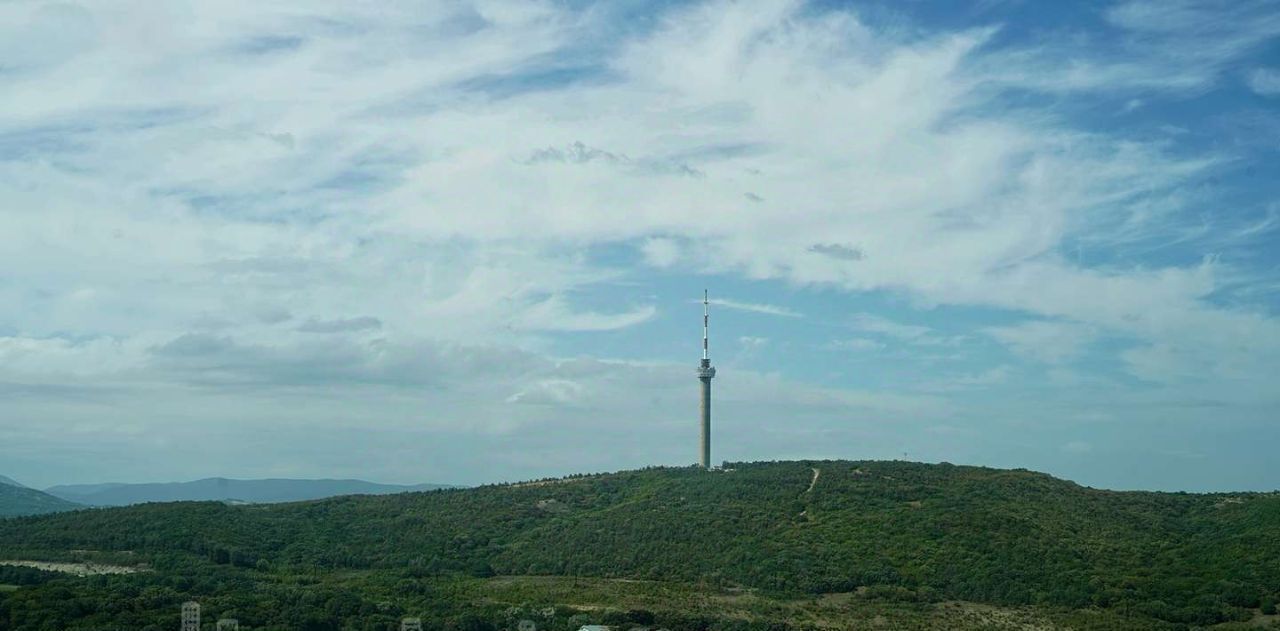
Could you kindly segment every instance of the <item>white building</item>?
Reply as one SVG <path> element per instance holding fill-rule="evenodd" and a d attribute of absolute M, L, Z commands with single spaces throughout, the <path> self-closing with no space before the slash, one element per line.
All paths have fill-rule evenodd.
<path fill-rule="evenodd" d="M 181 608 L 181 631 L 200 631 L 200 606 L 197 602 L 189 601 L 183 604 Z"/>

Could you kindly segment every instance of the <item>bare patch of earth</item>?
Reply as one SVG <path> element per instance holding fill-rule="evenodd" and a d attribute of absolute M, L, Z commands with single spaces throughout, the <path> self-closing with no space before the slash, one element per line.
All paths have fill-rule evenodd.
<path fill-rule="evenodd" d="M 86 576 L 116 574 L 129 574 L 150 571 L 150 568 L 143 566 L 124 566 L 103 564 L 88 562 L 75 563 L 67 562 L 53 562 L 22 560 L 0 560 L 0 565 L 35 568 L 40 570 L 65 573 L 83 577 Z"/>

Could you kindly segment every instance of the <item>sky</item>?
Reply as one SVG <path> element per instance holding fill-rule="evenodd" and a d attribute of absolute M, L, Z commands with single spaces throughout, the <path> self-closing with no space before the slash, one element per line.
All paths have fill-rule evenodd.
<path fill-rule="evenodd" d="M 83 4 L 17 0 L 0 6 L 0 472 L 30 485 L 187 480 L 205 477 L 353 477 L 377 481 L 473 484 L 696 462 L 702 289 L 709 289 L 715 388 L 713 460 L 888 459 L 1029 468 L 1101 488 L 1204 491 L 1280 489 L 1280 4 L 1273 0 L 1066 2 L 545 1 L 103 0 Z"/>

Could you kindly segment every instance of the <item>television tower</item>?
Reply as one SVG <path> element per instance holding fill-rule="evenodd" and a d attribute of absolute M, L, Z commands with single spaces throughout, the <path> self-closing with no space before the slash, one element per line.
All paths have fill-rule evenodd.
<path fill-rule="evenodd" d="M 711 469 L 711 381 L 717 372 L 710 362 L 708 340 L 709 318 L 707 292 L 704 288 L 704 329 L 702 359 L 696 373 L 701 383 L 701 435 L 700 464 L 703 469 Z"/>

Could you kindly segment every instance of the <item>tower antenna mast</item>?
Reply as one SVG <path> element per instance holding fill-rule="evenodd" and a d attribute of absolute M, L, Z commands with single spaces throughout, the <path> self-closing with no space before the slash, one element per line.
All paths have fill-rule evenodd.
<path fill-rule="evenodd" d="M 709 361 L 709 345 L 708 341 L 709 337 L 709 307 L 708 294 L 706 289 L 704 289 L 704 299 L 703 303 L 704 307 L 704 324 L 703 347 L 702 359 L 705 362 Z"/>

